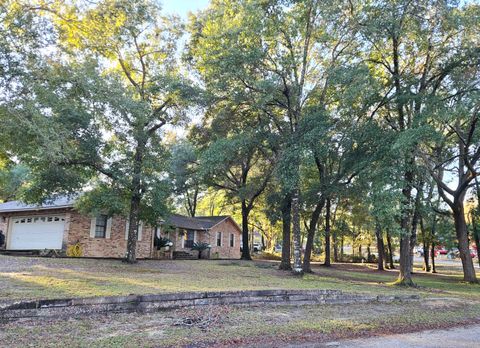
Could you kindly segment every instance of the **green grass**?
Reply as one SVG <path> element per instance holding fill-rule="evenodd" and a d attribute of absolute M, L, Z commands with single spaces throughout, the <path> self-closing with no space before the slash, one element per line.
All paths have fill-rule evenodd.
<path fill-rule="evenodd" d="M 55 259 L 0 256 L 0 264 L 4 265 L 0 274 L 0 298 L 5 300 L 14 299 L 58 298 L 136 294 L 188 291 L 205 291 L 267 289 L 335 289 L 374 294 L 406 294 L 417 293 L 424 296 L 440 296 L 459 297 L 480 300 L 480 286 L 461 283 L 461 270 L 450 268 L 440 268 L 439 274 L 417 274 L 414 279 L 421 288 L 409 289 L 388 285 L 398 276 L 395 271 L 377 272 L 364 265 L 342 264 L 329 268 L 314 266 L 315 274 L 309 274 L 302 277 L 295 277 L 288 272 L 278 271 L 276 262 L 212 261 L 201 260 L 183 261 L 141 261 L 134 265 L 130 265 L 114 260 L 74 259 Z"/>

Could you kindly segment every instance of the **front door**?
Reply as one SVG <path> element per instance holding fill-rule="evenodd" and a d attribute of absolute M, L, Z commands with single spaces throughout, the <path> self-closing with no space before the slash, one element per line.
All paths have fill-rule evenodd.
<path fill-rule="evenodd" d="M 192 248 L 194 243 L 195 233 L 193 230 L 187 230 L 187 232 L 185 234 L 184 244 L 184 248 Z"/>

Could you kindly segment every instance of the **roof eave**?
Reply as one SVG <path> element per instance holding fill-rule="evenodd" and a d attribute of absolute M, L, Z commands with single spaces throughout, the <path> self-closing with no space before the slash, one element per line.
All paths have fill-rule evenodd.
<path fill-rule="evenodd" d="M 7 213 L 26 212 L 36 211 L 51 210 L 62 209 L 73 208 L 73 204 L 69 205 L 56 206 L 48 207 L 31 207 L 14 209 L 0 210 L 0 214 Z"/>

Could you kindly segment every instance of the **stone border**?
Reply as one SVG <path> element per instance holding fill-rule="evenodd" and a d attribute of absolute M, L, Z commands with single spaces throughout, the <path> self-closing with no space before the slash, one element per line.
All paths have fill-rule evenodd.
<path fill-rule="evenodd" d="M 60 299 L 20 301 L 0 303 L 0 320 L 13 320 L 23 318 L 56 317 L 69 317 L 99 313 L 148 312 L 185 307 L 208 305 L 295 305 L 318 304 L 340 304 L 407 301 L 413 301 L 421 299 L 418 295 L 408 295 L 382 296 L 345 293 L 339 290 L 253 290 L 249 291 L 188 292 L 140 295 Z"/>

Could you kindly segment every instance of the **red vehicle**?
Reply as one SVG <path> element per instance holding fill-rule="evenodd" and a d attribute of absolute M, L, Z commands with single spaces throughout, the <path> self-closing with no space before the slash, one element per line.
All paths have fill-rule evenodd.
<path fill-rule="evenodd" d="M 448 250 L 446 249 L 442 246 L 439 245 L 435 247 L 435 255 L 446 255 L 448 254 Z"/>

